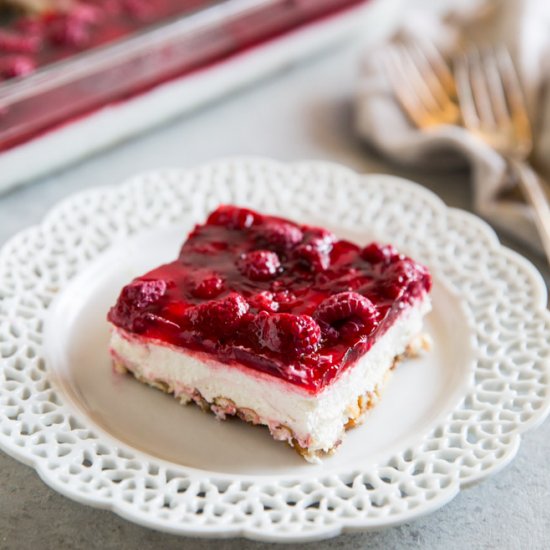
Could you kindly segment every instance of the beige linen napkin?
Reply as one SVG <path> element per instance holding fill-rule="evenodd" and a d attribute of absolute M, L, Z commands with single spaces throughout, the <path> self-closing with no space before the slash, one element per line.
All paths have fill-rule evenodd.
<path fill-rule="evenodd" d="M 395 101 L 382 64 L 382 56 L 387 42 L 366 51 L 362 60 L 360 77 L 356 97 L 355 121 L 358 134 L 396 162 L 421 165 L 442 165 L 455 169 L 458 163 L 469 162 L 472 168 L 474 209 L 491 223 L 515 236 L 533 248 L 543 251 L 535 228 L 530 206 L 502 195 L 509 184 L 504 161 L 487 146 L 461 128 L 444 126 L 425 132 L 420 132 L 410 124 Z M 404 16 L 404 22 L 390 40 L 412 40 L 420 38 L 434 42 L 445 55 L 450 55 L 470 39 L 480 44 L 505 43 L 514 57 L 523 81 L 535 133 L 535 163 L 543 175 L 550 176 L 550 93 L 545 92 L 550 76 L 550 0 L 480 0 L 452 3 L 459 6 L 444 13 L 411 10 Z"/>

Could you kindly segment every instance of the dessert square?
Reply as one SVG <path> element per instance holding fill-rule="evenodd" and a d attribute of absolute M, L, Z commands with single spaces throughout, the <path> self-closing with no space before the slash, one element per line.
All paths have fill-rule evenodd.
<path fill-rule="evenodd" d="M 183 403 L 195 402 L 205 411 L 211 410 L 220 420 L 232 415 L 254 424 L 266 425 L 275 439 L 286 441 L 310 462 L 335 449 L 341 442 L 345 431 L 359 423 L 378 399 L 385 381 L 397 361 L 418 348 L 423 316 L 430 310 L 431 277 L 426 267 L 397 252 L 393 246 L 372 243 L 364 247 L 336 237 L 326 229 L 304 225 L 235 206 L 221 206 L 191 232 L 175 261 L 161 266 L 125 285 L 107 317 L 113 327 L 110 348 L 115 368 L 132 373 L 139 380 L 174 395 Z"/>

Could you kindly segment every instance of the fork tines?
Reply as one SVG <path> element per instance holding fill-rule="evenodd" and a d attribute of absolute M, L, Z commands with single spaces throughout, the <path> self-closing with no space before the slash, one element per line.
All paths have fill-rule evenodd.
<path fill-rule="evenodd" d="M 468 51 L 459 55 L 455 61 L 455 73 L 458 96 L 465 126 L 472 131 L 485 132 L 500 132 L 501 139 L 509 139 L 512 134 L 521 143 L 522 149 L 530 149 L 532 145 L 531 130 L 520 81 L 509 52 L 503 47 L 487 47 L 483 48 L 471 47 Z"/>
<path fill-rule="evenodd" d="M 397 100 L 405 113 L 418 128 L 428 128 L 436 125 L 457 123 L 459 116 L 459 110 L 456 104 L 456 90 L 453 76 L 446 61 L 435 45 L 427 42 L 412 42 L 406 44 L 402 43 L 396 44 L 384 52 L 383 63 L 389 80 Z"/>

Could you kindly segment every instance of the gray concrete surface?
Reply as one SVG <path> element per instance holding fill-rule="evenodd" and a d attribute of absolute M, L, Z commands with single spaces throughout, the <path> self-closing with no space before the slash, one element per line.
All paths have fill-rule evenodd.
<path fill-rule="evenodd" d="M 102 154 L 83 163 L 0 197 L 0 244 L 28 224 L 37 223 L 57 200 L 78 190 L 97 185 L 114 184 L 138 171 L 167 166 L 190 166 L 212 158 L 234 154 L 258 154 L 285 160 L 312 158 L 334 160 L 364 172 L 394 173 L 418 181 L 436 192 L 448 205 L 470 209 L 469 173 L 430 173 L 391 166 L 355 139 L 351 130 L 349 102 L 354 78 L 355 46 L 349 44 L 302 66 L 289 70 L 258 85 Z M 550 421 L 526 436 L 517 457 L 503 472 L 460 494 L 449 504 L 435 513 L 402 526 L 372 533 L 347 534 L 328 541 L 303 546 L 325 550 L 338 547 L 343 550 L 380 548 L 471 549 L 541 549 L 549 547 L 550 531 Z M 0 549 L 173 549 L 177 548 L 196 549 L 217 548 L 224 550 L 267 548 L 275 545 L 239 540 L 217 541 L 183 538 L 152 531 L 132 524 L 107 511 L 97 510 L 73 502 L 49 489 L 32 470 L 0 452 Z M 534 257 L 521 247 L 504 239 L 510 245 L 536 263 L 549 283 L 550 274 L 542 259 Z"/>

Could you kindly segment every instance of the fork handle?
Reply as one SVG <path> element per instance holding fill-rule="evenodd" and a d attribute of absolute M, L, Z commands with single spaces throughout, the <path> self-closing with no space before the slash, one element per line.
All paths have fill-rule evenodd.
<path fill-rule="evenodd" d="M 550 265 L 550 209 L 547 198 L 537 174 L 525 161 L 510 160 L 511 165 L 514 167 L 519 177 L 519 184 L 525 198 L 533 209 L 535 223 L 545 251 L 547 259 Z"/>

